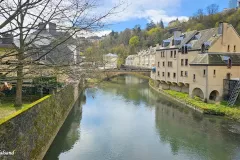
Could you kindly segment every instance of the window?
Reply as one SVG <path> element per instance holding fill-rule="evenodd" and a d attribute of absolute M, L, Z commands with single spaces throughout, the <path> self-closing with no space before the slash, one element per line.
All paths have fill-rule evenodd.
<path fill-rule="evenodd" d="M 185 66 L 188 66 L 188 59 L 185 59 Z"/>
<path fill-rule="evenodd" d="M 206 70 L 204 68 L 203 72 L 203 76 L 206 76 Z"/>
<path fill-rule="evenodd" d="M 165 75 L 165 73 L 163 71 L 162 74 L 163 78 Z"/>
<path fill-rule="evenodd" d="M 160 74 L 158 70 L 158 72 L 158 77 Z"/>
<path fill-rule="evenodd" d="M 201 47 L 201 52 L 204 53 L 205 53 L 205 45 L 203 43 Z"/>
<path fill-rule="evenodd" d="M 236 45 L 234 45 L 234 52 L 236 52 Z"/>
<path fill-rule="evenodd" d="M 228 62 L 228 68 L 231 68 L 232 66 L 232 61 L 229 57 Z"/>
<path fill-rule="evenodd" d="M 165 66 L 165 62 L 163 62 L 163 68 Z"/>
<path fill-rule="evenodd" d="M 195 82 L 196 79 L 196 75 L 194 73 L 193 75 L 193 79 Z"/>
<path fill-rule="evenodd" d="M 176 49 L 174 52 L 174 58 L 176 58 Z"/>
<path fill-rule="evenodd" d="M 173 77 L 176 78 L 176 73 L 173 73 Z"/>
<path fill-rule="evenodd" d="M 214 76 L 216 76 L 216 70 L 214 70 L 213 73 Z"/>
<path fill-rule="evenodd" d="M 181 77 L 183 77 L 183 71 L 181 71 Z"/>
<path fill-rule="evenodd" d="M 182 54 L 184 54 L 184 45 L 181 50 Z"/>
<path fill-rule="evenodd" d="M 163 57 L 165 57 L 165 52 L 163 50 Z"/>
<path fill-rule="evenodd" d="M 172 59 L 173 55 L 173 51 L 171 51 L 171 56 L 170 56 Z"/>
<path fill-rule="evenodd" d="M 184 50 L 185 48 L 184 53 L 187 54 L 188 53 L 188 49 L 186 45 L 185 47 Z"/>
<path fill-rule="evenodd" d="M 168 62 L 168 67 L 172 67 L 172 62 Z"/>
<path fill-rule="evenodd" d="M 228 45 L 228 53 L 230 50 L 230 45 Z"/>
<path fill-rule="evenodd" d="M 185 77 L 188 77 L 188 73 L 189 72 L 185 71 Z"/>
<path fill-rule="evenodd" d="M 158 62 L 158 67 L 160 67 L 160 62 Z"/>
<path fill-rule="evenodd" d="M 168 78 L 170 78 L 170 72 L 168 72 Z"/>
<path fill-rule="evenodd" d="M 184 59 L 181 59 L 181 66 L 185 65 L 184 64 Z"/>

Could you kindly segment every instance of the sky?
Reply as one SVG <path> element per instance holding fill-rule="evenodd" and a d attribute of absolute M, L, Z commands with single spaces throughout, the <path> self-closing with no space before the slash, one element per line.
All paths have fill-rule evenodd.
<path fill-rule="evenodd" d="M 178 19 L 187 21 L 190 16 L 194 15 L 198 9 L 204 9 L 206 12 L 206 7 L 211 4 L 215 4 L 219 5 L 219 11 L 221 11 L 225 8 L 228 8 L 228 0 L 123 0 L 124 4 L 119 9 L 117 14 L 109 17 L 106 21 L 108 25 L 104 29 L 104 31 L 99 31 L 97 35 L 103 35 L 108 33 L 112 30 L 120 32 L 126 29 L 124 28 L 132 28 L 138 24 L 142 27 L 140 28 L 145 28 L 146 24 L 147 23 L 152 20 L 156 23 L 162 19 L 165 25 L 172 20 Z M 101 10 L 105 10 L 109 9 L 112 5 L 117 4 L 120 0 L 104 0 L 104 4 Z"/>

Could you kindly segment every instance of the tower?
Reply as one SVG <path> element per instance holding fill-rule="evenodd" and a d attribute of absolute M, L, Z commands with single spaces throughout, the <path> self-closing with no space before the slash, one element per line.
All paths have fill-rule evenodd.
<path fill-rule="evenodd" d="M 236 8 L 240 5 L 237 4 L 239 4 L 239 0 L 229 0 L 229 8 Z"/>

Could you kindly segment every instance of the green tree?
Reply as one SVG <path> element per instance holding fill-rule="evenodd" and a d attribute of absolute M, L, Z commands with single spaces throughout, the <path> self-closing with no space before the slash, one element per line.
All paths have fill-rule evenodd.
<path fill-rule="evenodd" d="M 139 44 L 139 37 L 137 36 L 133 36 L 129 41 L 129 45 L 133 47 L 137 47 Z"/>
<path fill-rule="evenodd" d="M 151 30 L 151 29 L 156 27 L 156 25 L 151 19 L 151 22 L 149 23 L 147 23 L 146 28 L 147 31 Z"/>

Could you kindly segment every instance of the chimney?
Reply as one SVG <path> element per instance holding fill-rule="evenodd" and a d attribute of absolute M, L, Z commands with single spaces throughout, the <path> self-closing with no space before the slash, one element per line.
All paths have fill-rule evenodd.
<path fill-rule="evenodd" d="M 55 33 L 56 35 L 56 24 L 54 23 L 49 22 L 49 33 L 54 35 Z"/>
<path fill-rule="evenodd" d="M 13 42 L 13 35 L 11 34 L 4 34 L 2 37 L 2 44 L 12 44 Z"/>
<path fill-rule="evenodd" d="M 46 23 L 40 22 L 38 26 L 38 30 L 41 31 L 46 30 Z"/>
<path fill-rule="evenodd" d="M 176 38 L 180 37 L 182 33 L 181 30 L 176 30 L 172 33 L 174 34 L 174 38 Z"/>
<path fill-rule="evenodd" d="M 227 32 L 228 27 L 228 23 L 223 22 L 219 22 L 218 33 L 220 35 L 222 35 L 222 44 L 225 44 L 225 36 Z"/>

